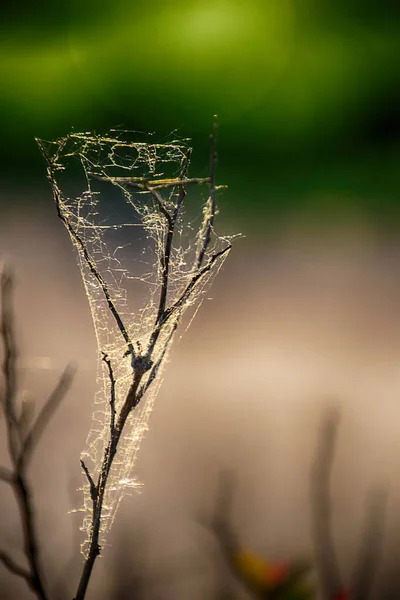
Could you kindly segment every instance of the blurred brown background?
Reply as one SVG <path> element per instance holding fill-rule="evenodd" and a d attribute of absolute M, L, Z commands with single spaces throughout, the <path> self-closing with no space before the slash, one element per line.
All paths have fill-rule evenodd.
<path fill-rule="evenodd" d="M 130 597 L 130 577 L 144 578 L 145 598 L 211 597 L 217 574 L 224 571 L 216 537 L 206 525 L 214 506 L 221 468 L 233 468 L 237 481 L 233 525 L 246 546 L 270 558 L 288 558 L 311 553 L 309 506 L 309 473 L 316 446 L 319 421 L 325 406 L 335 404 L 343 408 L 333 482 L 336 539 L 345 572 L 352 564 L 358 551 L 366 501 L 376 487 L 389 490 L 389 507 L 380 585 L 389 582 L 390 568 L 398 556 L 400 493 L 400 379 L 398 365 L 400 338 L 398 257 L 400 248 L 396 235 L 382 237 L 379 230 L 357 218 L 350 222 L 315 226 L 295 220 L 270 233 L 269 240 L 239 240 L 218 278 L 190 329 L 174 347 L 137 466 L 137 475 L 144 484 L 142 492 L 125 498 L 103 559 L 97 565 L 91 593 L 110 598 L 111 591 Z M 73 359 L 79 370 L 72 388 L 40 446 L 31 473 L 48 574 L 52 581 L 64 573 L 71 596 L 78 572 L 79 514 L 66 514 L 81 504 L 79 457 L 90 423 L 92 397 L 95 389 L 95 340 L 86 299 L 69 240 L 50 203 L 39 215 L 27 210 L 23 215 L 10 212 L 0 226 L 1 254 L 12 259 L 18 278 L 16 304 L 22 373 L 22 389 L 40 404 L 65 364 Z M 10 548 L 20 548 L 17 516 L 8 492 L 2 494 L 2 537 Z M 128 591 L 121 590 L 120 568 L 126 574 Z M 8 598 L 15 598 L 16 582 L 12 582 Z M 18 597 L 24 598 L 26 593 L 21 587 Z"/>

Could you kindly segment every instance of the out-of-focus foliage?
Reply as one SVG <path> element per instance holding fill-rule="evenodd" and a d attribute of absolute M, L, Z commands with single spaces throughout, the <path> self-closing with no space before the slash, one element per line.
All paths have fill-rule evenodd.
<path fill-rule="evenodd" d="M 253 591 L 257 597 L 266 599 L 271 598 L 278 600 L 311 600 L 316 596 L 313 590 L 303 578 L 308 574 L 309 566 L 302 563 L 275 563 L 266 561 L 257 555 L 247 551 L 240 551 L 235 558 L 235 564 L 238 575 Z"/>
<path fill-rule="evenodd" d="M 12 166 L 30 172 L 41 168 L 32 137 L 52 139 L 70 130 L 106 129 L 122 124 L 130 128 L 156 132 L 159 137 L 178 127 L 183 135 L 192 135 L 200 151 L 213 114 L 219 113 L 222 133 L 219 146 L 224 165 L 235 171 L 240 164 L 243 177 L 255 181 L 255 193 L 247 196 L 241 207 L 258 207 L 261 188 L 276 199 L 283 192 L 287 199 L 325 190 L 374 199 L 393 203 L 398 184 L 397 167 L 400 151 L 400 78 L 398 68 L 400 50 L 398 6 L 396 0 L 383 0 L 378 4 L 370 0 L 347 2 L 343 0 L 206 0 L 136 1 L 73 0 L 62 4 L 42 0 L 11 5 L 3 16 L 0 38 L 0 106 L 3 132 L 2 157 L 3 172 Z M 267 174 L 269 183 L 262 181 Z"/>

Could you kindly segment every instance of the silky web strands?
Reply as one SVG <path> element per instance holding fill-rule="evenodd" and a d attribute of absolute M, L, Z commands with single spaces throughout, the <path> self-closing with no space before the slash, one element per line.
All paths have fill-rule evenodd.
<path fill-rule="evenodd" d="M 188 173 L 191 149 L 186 140 L 172 140 L 165 143 L 131 142 L 132 132 L 113 131 L 105 137 L 90 133 L 74 133 L 53 142 L 37 140 L 47 163 L 47 170 L 58 212 L 78 253 L 79 264 L 92 315 L 98 348 L 98 389 L 95 395 L 92 424 L 81 458 L 93 480 L 97 480 L 104 464 L 104 454 L 131 386 L 133 373 L 138 366 L 144 371 L 134 408 L 126 421 L 106 483 L 101 516 L 101 543 L 115 518 L 118 507 L 126 491 L 139 486 L 132 472 L 161 381 L 162 371 L 172 339 L 183 314 L 189 307 L 193 318 L 212 279 L 221 267 L 231 248 L 231 238 L 218 236 L 214 229 L 217 188 L 214 181 L 215 161 L 215 128 L 211 138 L 210 176 L 205 178 L 190 178 Z M 84 498 L 82 510 L 84 514 L 82 529 L 88 534 L 82 549 L 85 554 L 92 527 L 93 501 L 86 478 L 82 488 Z M 191 193 L 199 185 L 206 190 L 206 198 L 196 218 Z"/>

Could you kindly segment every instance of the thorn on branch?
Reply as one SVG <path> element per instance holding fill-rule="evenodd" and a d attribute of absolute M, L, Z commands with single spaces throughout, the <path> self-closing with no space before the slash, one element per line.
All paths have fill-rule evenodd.
<path fill-rule="evenodd" d="M 116 397 L 115 394 L 115 387 L 116 381 L 115 379 L 111 362 L 107 354 L 103 352 L 102 355 L 102 359 L 105 363 L 107 367 L 110 384 L 110 402 L 109 400 L 110 408 L 110 428 L 111 436 L 113 435 L 115 427 L 115 417 L 116 413 L 115 402 Z"/>
<path fill-rule="evenodd" d="M 90 494 L 91 499 L 94 505 L 96 504 L 97 500 L 97 488 L 94 482 L 86 465 L 82 459 L 80 459 L 80 463 L 83 470 L 87 479 L 89 484 Z"/>

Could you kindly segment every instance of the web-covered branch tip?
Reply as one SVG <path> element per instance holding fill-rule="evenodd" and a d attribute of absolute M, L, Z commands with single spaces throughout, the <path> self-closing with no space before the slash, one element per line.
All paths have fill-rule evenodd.
<path fill-rule="evenodd" d="M 212 134 L 208 177 L 193 177 L 188 174 L 191 151 L 185 140 L 173 139 L 166 143 L 149 143 L 148 137 L 143 141 L 132 139 L 132 132 L 113 132 L 104 136 L 87 133 L 72 134 L 45 146 L 49 176 L 57 209 L 77 251 L 82 275 L 92 314 L 99 349 L 98 358 L 107 364 L 99 365 L 99 389 L 96 395 L 96 410 L 84 455 L 93 459 L 90 469 L 91 476 L 96 482 L 105 464 L 104 458 L 112 443 L 113 453 L 118 444 L 118 460 L 107 459 L 107 484 L 105 488 L 101 528 L 102 536 L 111 526 L 124 490 L 136 485 L 132 476 L 133 468 L 159 386 L 162 372 L 174 334 L 186 311 L 196 311 L 204 298 L 205 290 L 219 270 L 231 246 L 228 239 L 218 236 L 215 230 L 216 200 L 215 172 L 216 156 L 215 144 L 216 122 Z M 84 554 L 89 549 L 92 537 L 92 499 L 85 488 L 84 506 L 85 514 L 83 526 L 88 535 L 88 543 L 84 547 Z M 188 201 L 190 191 L 198 184 L 206 184 L 210 189 L 206 212 L 199 203 L 196 215 L 196 194 Z M 68 166 L 73 163 L 74 175 L 78 164 L 83 189 L 74 197 L 69 192 Z M 123 421 L 124 433 L 115 441 L 120 432 L 119 425 Z M 134 410 L 133 418 L 121 418 Z M 104 414 L 104 423 L 99 423 L 98 416 Z"/>

